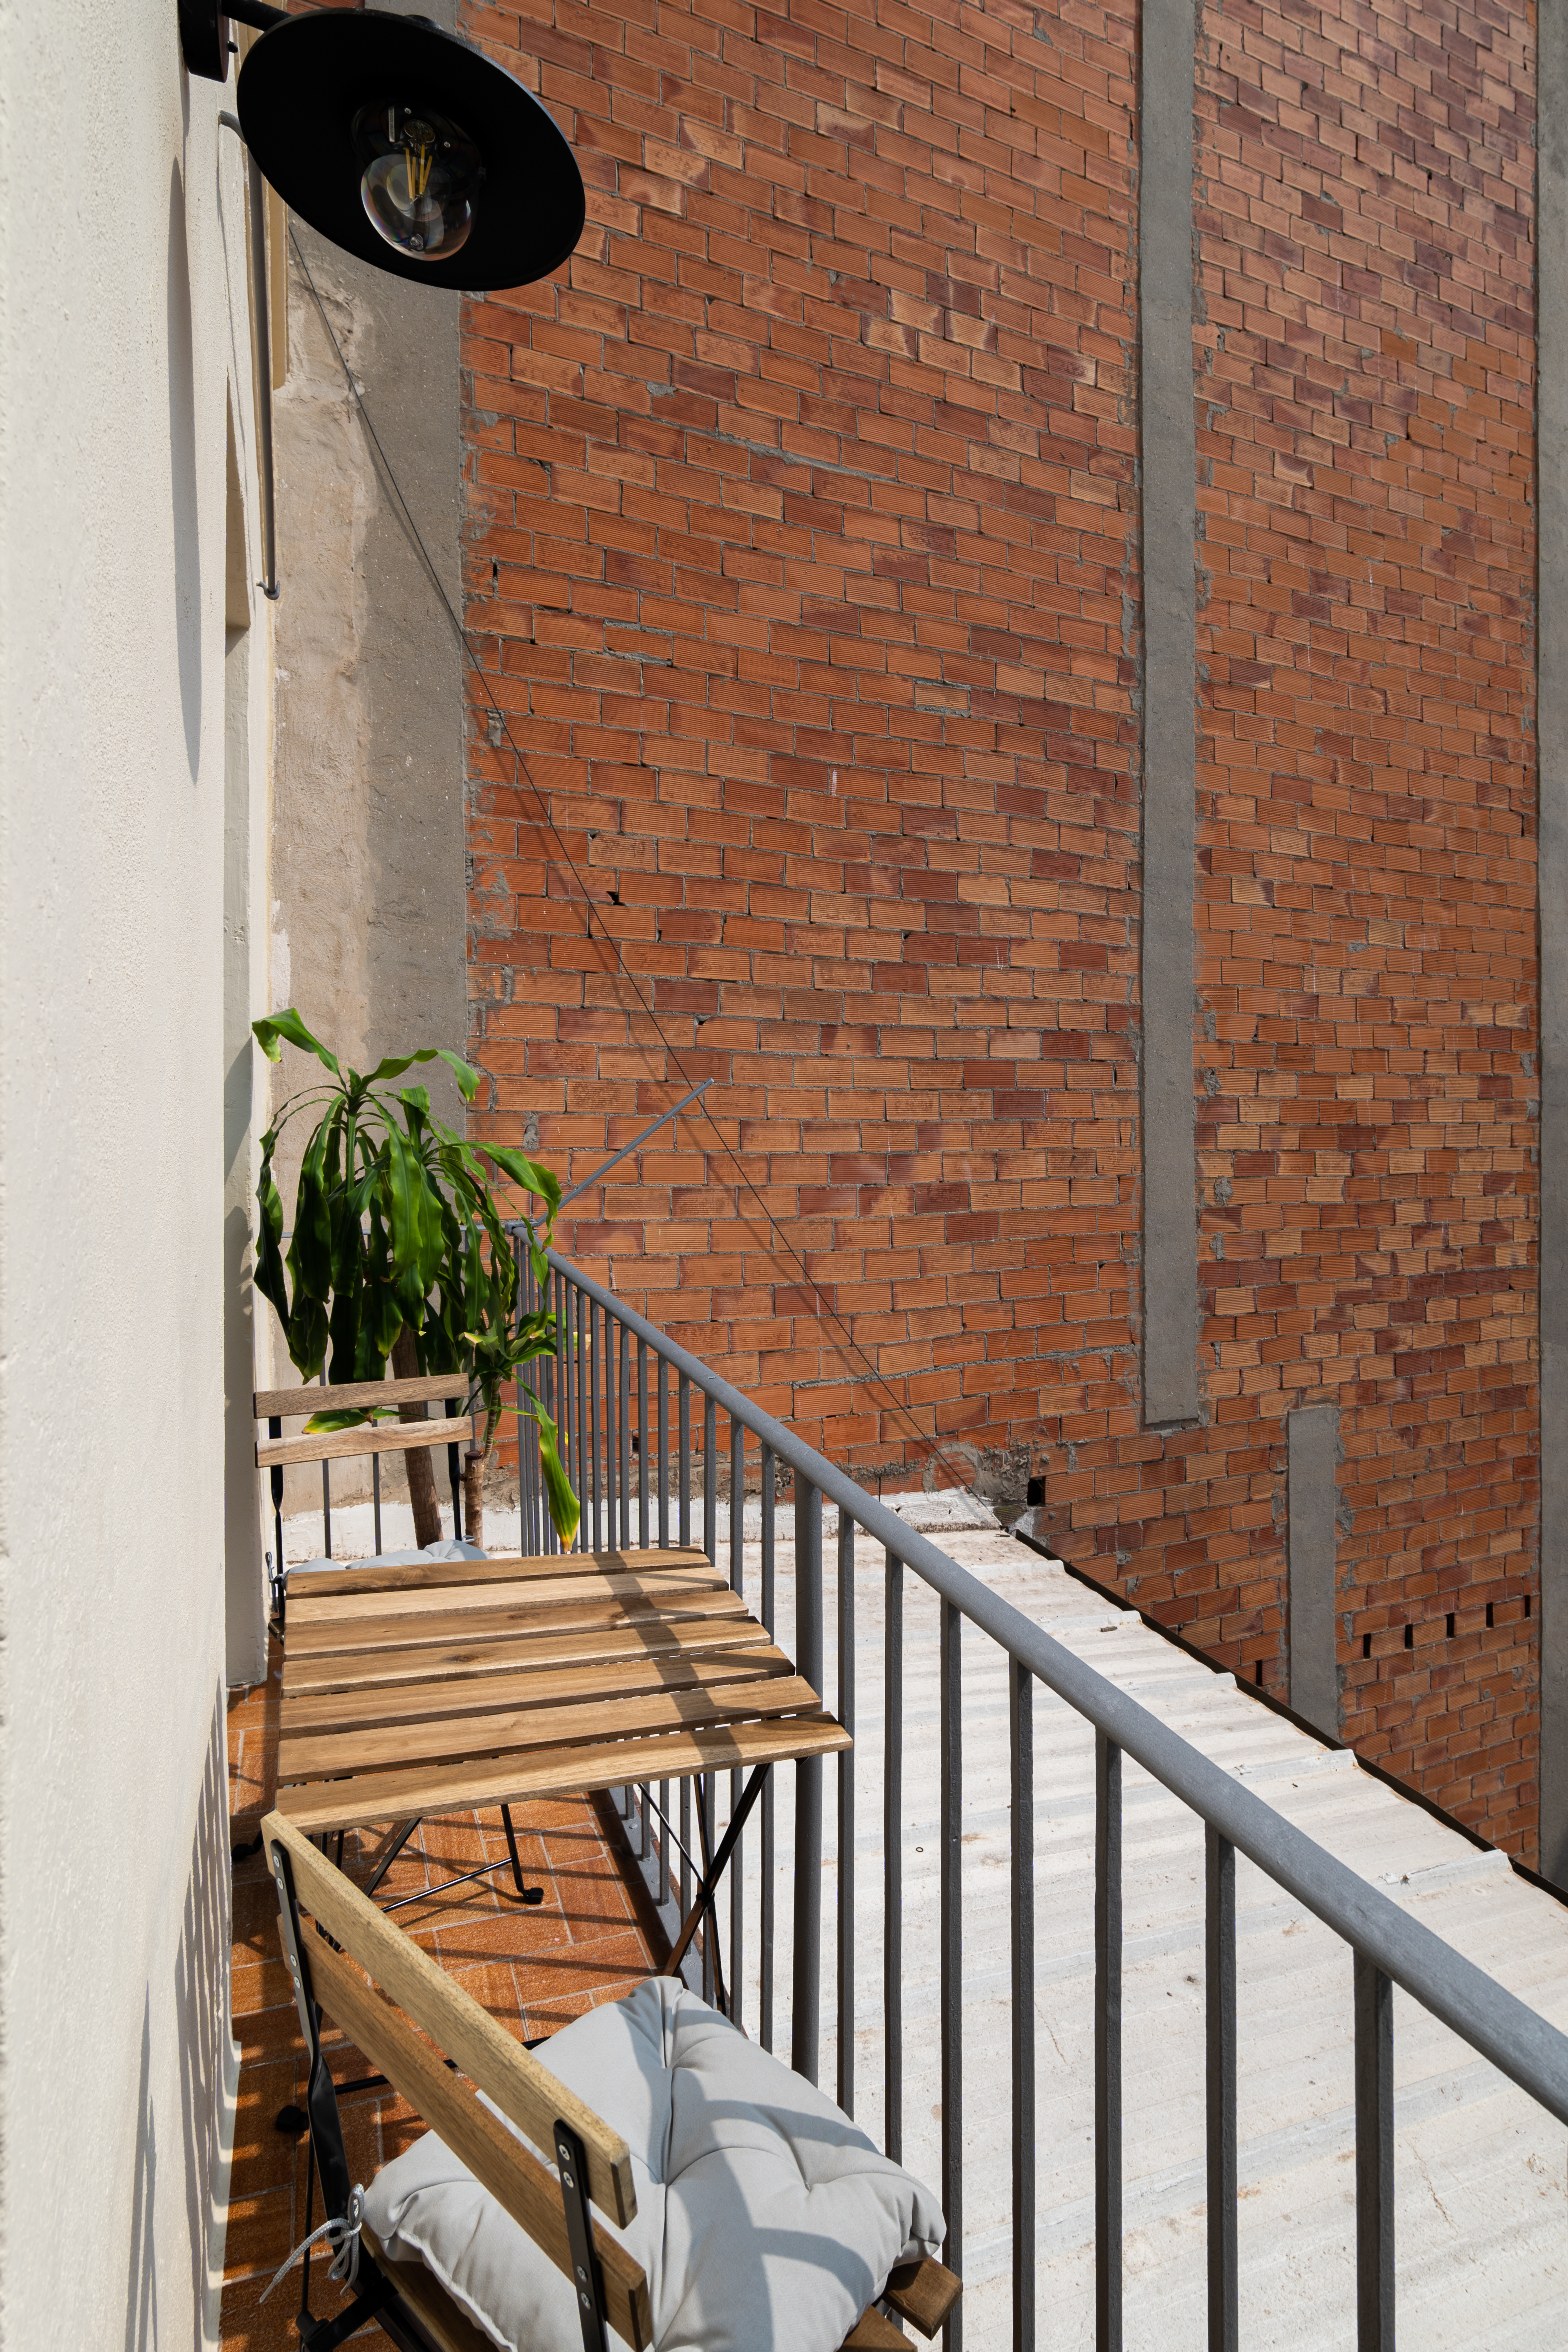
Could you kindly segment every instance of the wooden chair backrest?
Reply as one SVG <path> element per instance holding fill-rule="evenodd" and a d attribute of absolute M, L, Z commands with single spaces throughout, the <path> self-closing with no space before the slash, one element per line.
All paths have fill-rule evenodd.
<path fill-rule="evenodd" d="M 586 2189 L 595 2204 L 623 2227 L 637 2212 L 630 2157 L 626 2142 L 490 2017 L 283 1817 L 274 1811 L 261 1825 L 269 1866 L 277 1846 L 288 1853 L 297 1899 L 342 1950 L 318 1937 L 307 1939 L 307 1963 L 316 2000 L 569 2279 L 573 2265 L 561 2189 L 555 2175 L 499 2123 L 465 2083 L 447 2070 L 440 2053 L 448 2054 L 504 2116 L 539 2146 L 552 2147 L 558 2118 L 578 2135 L 586 2155 Z M 649 2302 L 644 2272 L 614 2240 L 595 2231 L 609 2323 L 637 2352 L 652 2338 Z M 413 2030 L 416 2025 L 432 2038 L 435 2051 Z"/>
<path fill-rule="evenodd" d="M 256 1453 L 258 1467 L 311 1463 L 471 1441 L 476 1433 L 474 1416 L 467 1414 L 364 1424 L 341 1431 L 258 1439 Z M 258 1423 L 310 1418 L 323 1412 L 383 1409 L 468 1399 L 472 1383 L 465 1374 L 453 1374 L 331 1386 L 317 1385 L 255 1391 L 254 1412 Z"/>

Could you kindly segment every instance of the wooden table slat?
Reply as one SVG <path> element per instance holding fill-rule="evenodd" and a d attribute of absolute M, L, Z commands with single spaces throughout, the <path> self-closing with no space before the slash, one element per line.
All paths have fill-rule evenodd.
<path fill-rule="evenodd" d="M 289 1637 L 291 1655 L 317 1655 L 328 1652 L 370 1652 L 445 1642 L 453 1643 L 545 1631 L 584 1630 L 674 1620 L 677 1603 L 685 1602 L 687 1615 L 718 1613 L 732 1603 L 733 1613 L 746 1614 L 742 1598 L 722 1588 L 658 1599 L 634 1594 L 610 1600 L 589 1593 L 567 1602 L 497 1610 L 492 1615 L 458 1611 L 435 1617 L 378 1618 L 347 1625 L 338 1622 L 296 1627 L 290 1611 Z"/>
<path fill-rule="evenodd" d="M 580 1700 L 574 1704 L 333 1733 L 312 1733 L 279 1738 L 278 1755 L 278 1784 L 363 1773 L 429 1762 L 552 1750 L 679 1730 L 696 1731 L 752 1717 L 804 1713 L 820 1706 L 816 1692 L 803 1678 L 792 1674 L 749 1683 L 657 1691 L 625 1698 Z"/>
<path fill-rule="evenodd" d="M 838 1751 L 850 1740 L 707 1556 L 685 1547 L 448 1562 L 292 1578 L 279 1751 L 279 1811 L 307 1833 L 458 1811 Z"/>
<path fill-rule="evenodd" d="M 580 1577 L 585 1574 L 646 1573 L 679 1569 L 710 1570 L 711 1564 L 700 1549 L 691 1547 L 659 1547 L 644 1551 L 615 1549 L 602 1552 L 512 1556 L 494 1554 L 482 1560 L 440 1560 L 374 1567 L 351 1564 L 340 1569 L 290 1571 L 288 1583 L 289 1602 L 330 1591 L 333 1595 L 353 1595 L 410 1589 L 437 1591 L 448 1586 Z"/>
<path fill-rule="evenodd" d="M 830 1717 L 819 1713 L 616 1742 L 538 1756 L 367 1774 L 344 1781 L 304 1783 L 278 1791 L 278 1810 L 306 1834 L 563 1795 L 587 1793 L 635 1781 L 687 1777 L 712 1770 L 746 1769 L 756 1764 L 840 1752 L 852 1745 L 850 1736 Z"/>
<path fill-rule="evenodd" d="M 795 1671 L 785 1653 L 760 1639 L 700 1654 L 686 1647 L 574 1665 L 549 1666 L 474 1681 L 429 1680 L 343 1692 L 285 1694 L 280 1709 L 280 1735 L 286 1738 L 454 1717 L 474 1725 L 484 1715 L 584 1700 L 620 1698 L 661 1689 L 709 1687 Z"/>
<path fill-rule="evenodd" d="M 574 1599 L 637 1597 L 656 1601 L 686 1591 L 729 1589 L 724 1573 L 703 1561 L 700 1568 L 673 1568 L 657 1574 L 580 1572 L 535 1586 L 519 1579 L 356 1593 L 321 1589 L 336 1581 L 324 1574 L 310 1579 L 288 1605 L 289 1625 L 358 1627 L 365 1623 L 422 1616 L 477 1615 L 498 1610 L 546 1606 Z"/>
<path fill-rule="evenodd" d="M 733 1609 L 717 1616 L 728 1596 L 713 1595 L 710 1604 L 698 1595 L 681 1611 L 639 1612 L 630 1617 L 616 1610 L 602 1612 L 605 1623 L 582 1629 L 583 1612 L 567 1612 L 564 1629 L 475 1639 L 458 1643 L 290 1655 L 284 1675 L 285 1700 L 290 1693 L 370 1691 L 386 1685 L 410 1685 L 418 1681 L 446 1682 L 468 1690 L 495 1676 L 570 1663 L 700 1652 L 766 1638 L 735 1596 Z"/>

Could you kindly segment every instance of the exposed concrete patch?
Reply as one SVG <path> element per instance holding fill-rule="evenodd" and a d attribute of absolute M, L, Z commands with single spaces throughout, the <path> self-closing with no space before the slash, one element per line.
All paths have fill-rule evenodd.
<path fill-rule="evenodd" d="M 1289 1704 L 1294 1711 L 1331 1738 L 1340 1737 L 1341 1722 L 1335 1632 L 1335 1583 L 1339 1410 L 1330 1403 L 1292 1410 L 1287 1416 L 1289 1524 L 1288 1545 Z"/>
<path fill-rule="evenodd" d="M 1198 1319 L 1195 1103 L 1193 1071 L 1195 844 L 1196 508 L 1193 343 L 1193 227 L 1195 0 L 1162 0 L 1142 9 L 1139 254 L 1143 603 L 1142 886 L 1142 897 L 1143 1420 L 1146 1425 L 1196 1419 L 1201 1410 L 1197 1367 Z"/>

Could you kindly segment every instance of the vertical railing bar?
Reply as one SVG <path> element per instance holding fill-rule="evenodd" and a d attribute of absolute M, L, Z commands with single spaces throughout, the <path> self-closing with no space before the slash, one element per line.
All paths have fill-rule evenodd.
<path fill-rule="evenodd" d="M 330 1463 L 324 1458 L 321 1465 L 322 1487 L 323 1540 L 323 1556 L 329 1559 L 332 1558 L 331 1540 L 331 1507 Z M 327 1369 L 323 1366 L 320 1376 L 321 1385 L 329 1385 Z"/>
<path fill-rule="evenodd" d="M 822 1869 L 822 1758 L 813 1755 L 795 1764 L 795 1884 L 792 2009 L 792 2068 L 816 2084 L 819 2071 Z M 799 1675 L 820 1695 L 824 1673 L 822 1529 L 823 1509 L 821 1492 L 796 1474 L 795 1485 L 795 1652 Z"/>
<path fill-rule="evenodd" d="M 690 1545 L 690 1385 L 689 1377 L 681 1372 L 678 1384 L 678 1454 L 679 1482 L 678 1529 L 678 1540 L 682 1547 Z"/>
<path fill-rule="evenodd" d="M 637 1391 L 638 1535 L 638 1543 L 646 1549 L 650 1543 L 650 1521 L 648 1422 L 647 1342 L 639 1337 L 637 1342 Z"/>
<path fill-rule="evenodd" d="M 600 1429 L 600 1384 L 602 1366 L 599 1334 L 602 1318 L 596 1304 L 590 1297 L 587 1302 L 587 1323 L 590 1471 L 592 1539 L 594 1551 L 599 1550 L 602 1541 Z M 646 1816 L 645 1812 L 645 1847 L 646 1853 Z"/>
<path fill-rule="evenodd" d="M 520 1551 L 528 1556 L 537 1549 L 534 1538 L 533 1465 L 531 1458 L 532 1424 L 528 1415 L 524 1399 L 531 1393 L 530 1367 L 519 1367 L 514 1383 L 519 1453 Z M 521 1313 L 530 1316 L 534 1312 L 534 1288 L 531 1260 L 525 1240 L 520 1235 L 518 1239 Z"/>
<path fill-rule="evenodd" d="M 729 1965 L 732 2022 L 743 2026 L 744 1880 L 743 1849 L 746 1836 L 743 1832 L 733 1851 L 731 1872 L 731 1942 Z M 742 1592 L 744 1578 L 744 1424 L 732 1418 L 731 1423 L 731 1540 L 730 1580 L 732 1591 Z M 742 1777 L 738 1770 L 731 1773 L 731 1819 L 740 1805 Z"/>
<path fill-rule="evenodd" d="M 378 1556 L 383 1549 L 380 1454 L 372 1454 L 374 1549 Z"/>
<path fill-rule="evenodd" d="M 545 1410 L 559 1429 L 562 1419 L 562 1278 L 552 1266 L 545 1276 L 545 1311 L 555 1337 L 555 1349 L 542 1360 L 545 1376 Z M 545 1552 L 560 1552 L 562 1539 L 555 1532 L 555 1521 L 547 1510 L 541 1510 L 541 1532 L 545 1539 Z M 543 1477 L 540 1477 L 541 1491 L 543 1495 Z"/>
<path fill-rule="evenodd" d="M 743 1589 L 744 1545 L 744 1450 L 746 1431 L 742 1423 L 731 1419 L 731 1588 L 739 1594 Z"/>
<path fill-rule="evenodd" d="M 847 2116 L 854 2115 L 855 2029 L 855 1752 L 853 1747 L 837 1757 L 837 2103 Z M 853 1739 L 855 1726 L 855 1522 L 842 1507 L 839 1515 L 837 1561 L 837 1710 L 839 1722 Z"/>
<path fill-rule="evenodd" d="M 962 1694 L 961 1673 L 962 1612 L 945 1599 L 942 1604 L 940 1680 L 941 1866 L 940 1874 L 942 2190 L 947 2230 L 943 2259 L 949 2268 L 963 2276 L 963 2078 Z M 943 2352 L 963 2352 L 963 2304 L 960 2298 L 943 2326 Z"/>
<path fill-rule="evenodd" d="M 1393 1999 L 1393 1981 L 1358 1951 L 1353 1955 L 1357 2306 L 1357 2352 L 1393 2352 L 1395 2341 Z"/>
<path fill-rule="evenodd" d="M 1013 2352 L 1034 2352 L 1036 2335 L 1036 2121 L 1033 1677 L 1017 1659 L 1009 1658 L 1010 1711 L 1012 1914 L 1011 1988 L 1013 2038 Z"/>
<path fill-rule="evenodd" d="M 617 1539 L 622 1547 L 629 1547 L 631 1538 L 630 1371 L 630 1330 L 624 1321 L 617 1319 L 618 1343 L 619 1454 L 621 1497 L 621 1523 Z"/>
<path fill-rule="evenodd" d="M 658 1901 L 661 1906 L 668 1900 L 671 1884 L 669 1839 L 666 1826 L 669 1818 L 670 1796 L 668 1780 L 661 1780 L 659 1784 L 659 1807 L 661 1826 L 658 1843 L 659 1851 Z"/>
<path fill-rule="evenodd" d="M 567 1279 L 563 1274 L 557 1277 L 556 1291 L 557 1342 L 554 1376 L 565 1446 L 564 1461 L 569 1474 L 573 1458 L 574 1420 L 574 1402 L 572 1380 L 570 1301 Z M 555 1549 L 563 1552 L 571 1548 L 558 1537 Z"/>
<path fill-rule="evenodd" d="M 1207 2224 L 1207 2318 L 1209 2352 L 1239 2352 L 1237 2112 L 1237 1978 L 1234 1847 L 1211 1825 L 1205 1824 L 1205 2005 Z"/>
<path fill-rule="evenodd" d="M 902 1758 L 903 1571 L 901 1563 L 890 1550 L 885 1551 L 884 1758 L 883 1817 L 884 1881 L 883 1959 L 884 2065 L 883 2137 L 886 2152 L 894 2162 L 902 2161 Z"/>
<path fill-rule="evenodd" d="M 602 1538 L 606 1549 L 614 1549 L 618 1541 L 618 1419 L 616 1408 L 615 1322 L 607 1307 L 602 1310 L 601 1371 L 603 1388 L 605 1511 Z"/>
<path fill-rule="evenodd" d="M 657 1463 L 658 1542 L 662 1548 L 669 1543 L 668 1366 L 662 1354 L 656 1357 L 657 1368 L 657 1403 L 658 1442 Z"/>
<path fill-rule="evenodd" d="M 1121 1759 L 1120 1748 L 1096 1729 L 1095 2037 L 1096 2352 L 1122 2352 L 1122 2210 L 1121 1981 L 1122 1948 L 1121 1884 Z"/>
<path fill-rule="evenodd" d="M 716 1401 L 705 1393 L 703 1401 L 703 1549 L 710 1564 L 717 1565 L 717 1409 Z"/>
<path fill-rule="evenodd" d="M 689 1776 L 679 1781 L 679 1908 L 683 1920 L 688 1912 L 690 1901 L 689 1855 L 692 1843 L 691 1807 L 691 1780 Z"/>
<path fill-rule="evenodd" d="M 702 1830 L 701 1852 L 705 1875 L 710 1857 L 716 1850 L 715 1820 L 715 1775 L 710 1772 L 700 1775 L 697 1790 L 697 1804 Z M 704 1999 L 711 2004 L 715 2001 L 717 1986 L 716 1910 L 704 1920 L 702 1931 Z"/>
<path fill-rule="evenodd" d="M 760 1921 L 759 1937 L 760 2003 L 759 2039 L 763 2049 L 773 2050 L 774 2018 L 773 1951 L 774 1913 L 775 1775 L 769 1773 L 762 1793 Z M 771 1638 L 774 1630 L 774 1570 L 775 1463 L 772 1449 L 764 1444 L 762 1450 L 762 1510 L 761 1619 Z"/>
<path fill-rule="evenodd" d="M 587 1483 L 587 1396 L 584 1341 L 584 1296 L 579 1285 L 573 1285 L 573 1346 L 574 1349 L 576 1482 L 575 1490 L 579 1499 L 579 1523 L 576 1545 L 581 1553 L 591 1549 L 591 1530 L 583 1503 Z"/>

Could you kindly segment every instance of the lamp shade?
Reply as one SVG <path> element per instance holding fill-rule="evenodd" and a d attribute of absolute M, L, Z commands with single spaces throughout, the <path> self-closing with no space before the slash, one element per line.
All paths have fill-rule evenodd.
<path fill-rule="evenodd" d="M 290 207 L 328 239 L 374 267 L 423 284 L 490 289 L 526 284 L 551 273 L 572 253 L 582 234 L 585 209 L 582 179 L 570 148 L 546 110 L 520 82 L 469 45 L 425 20 L 368 10 L 306 14 L 275 25 L 253 46 L 240 71 L 236 105 L 245 139 L 262 173 Z"/>

